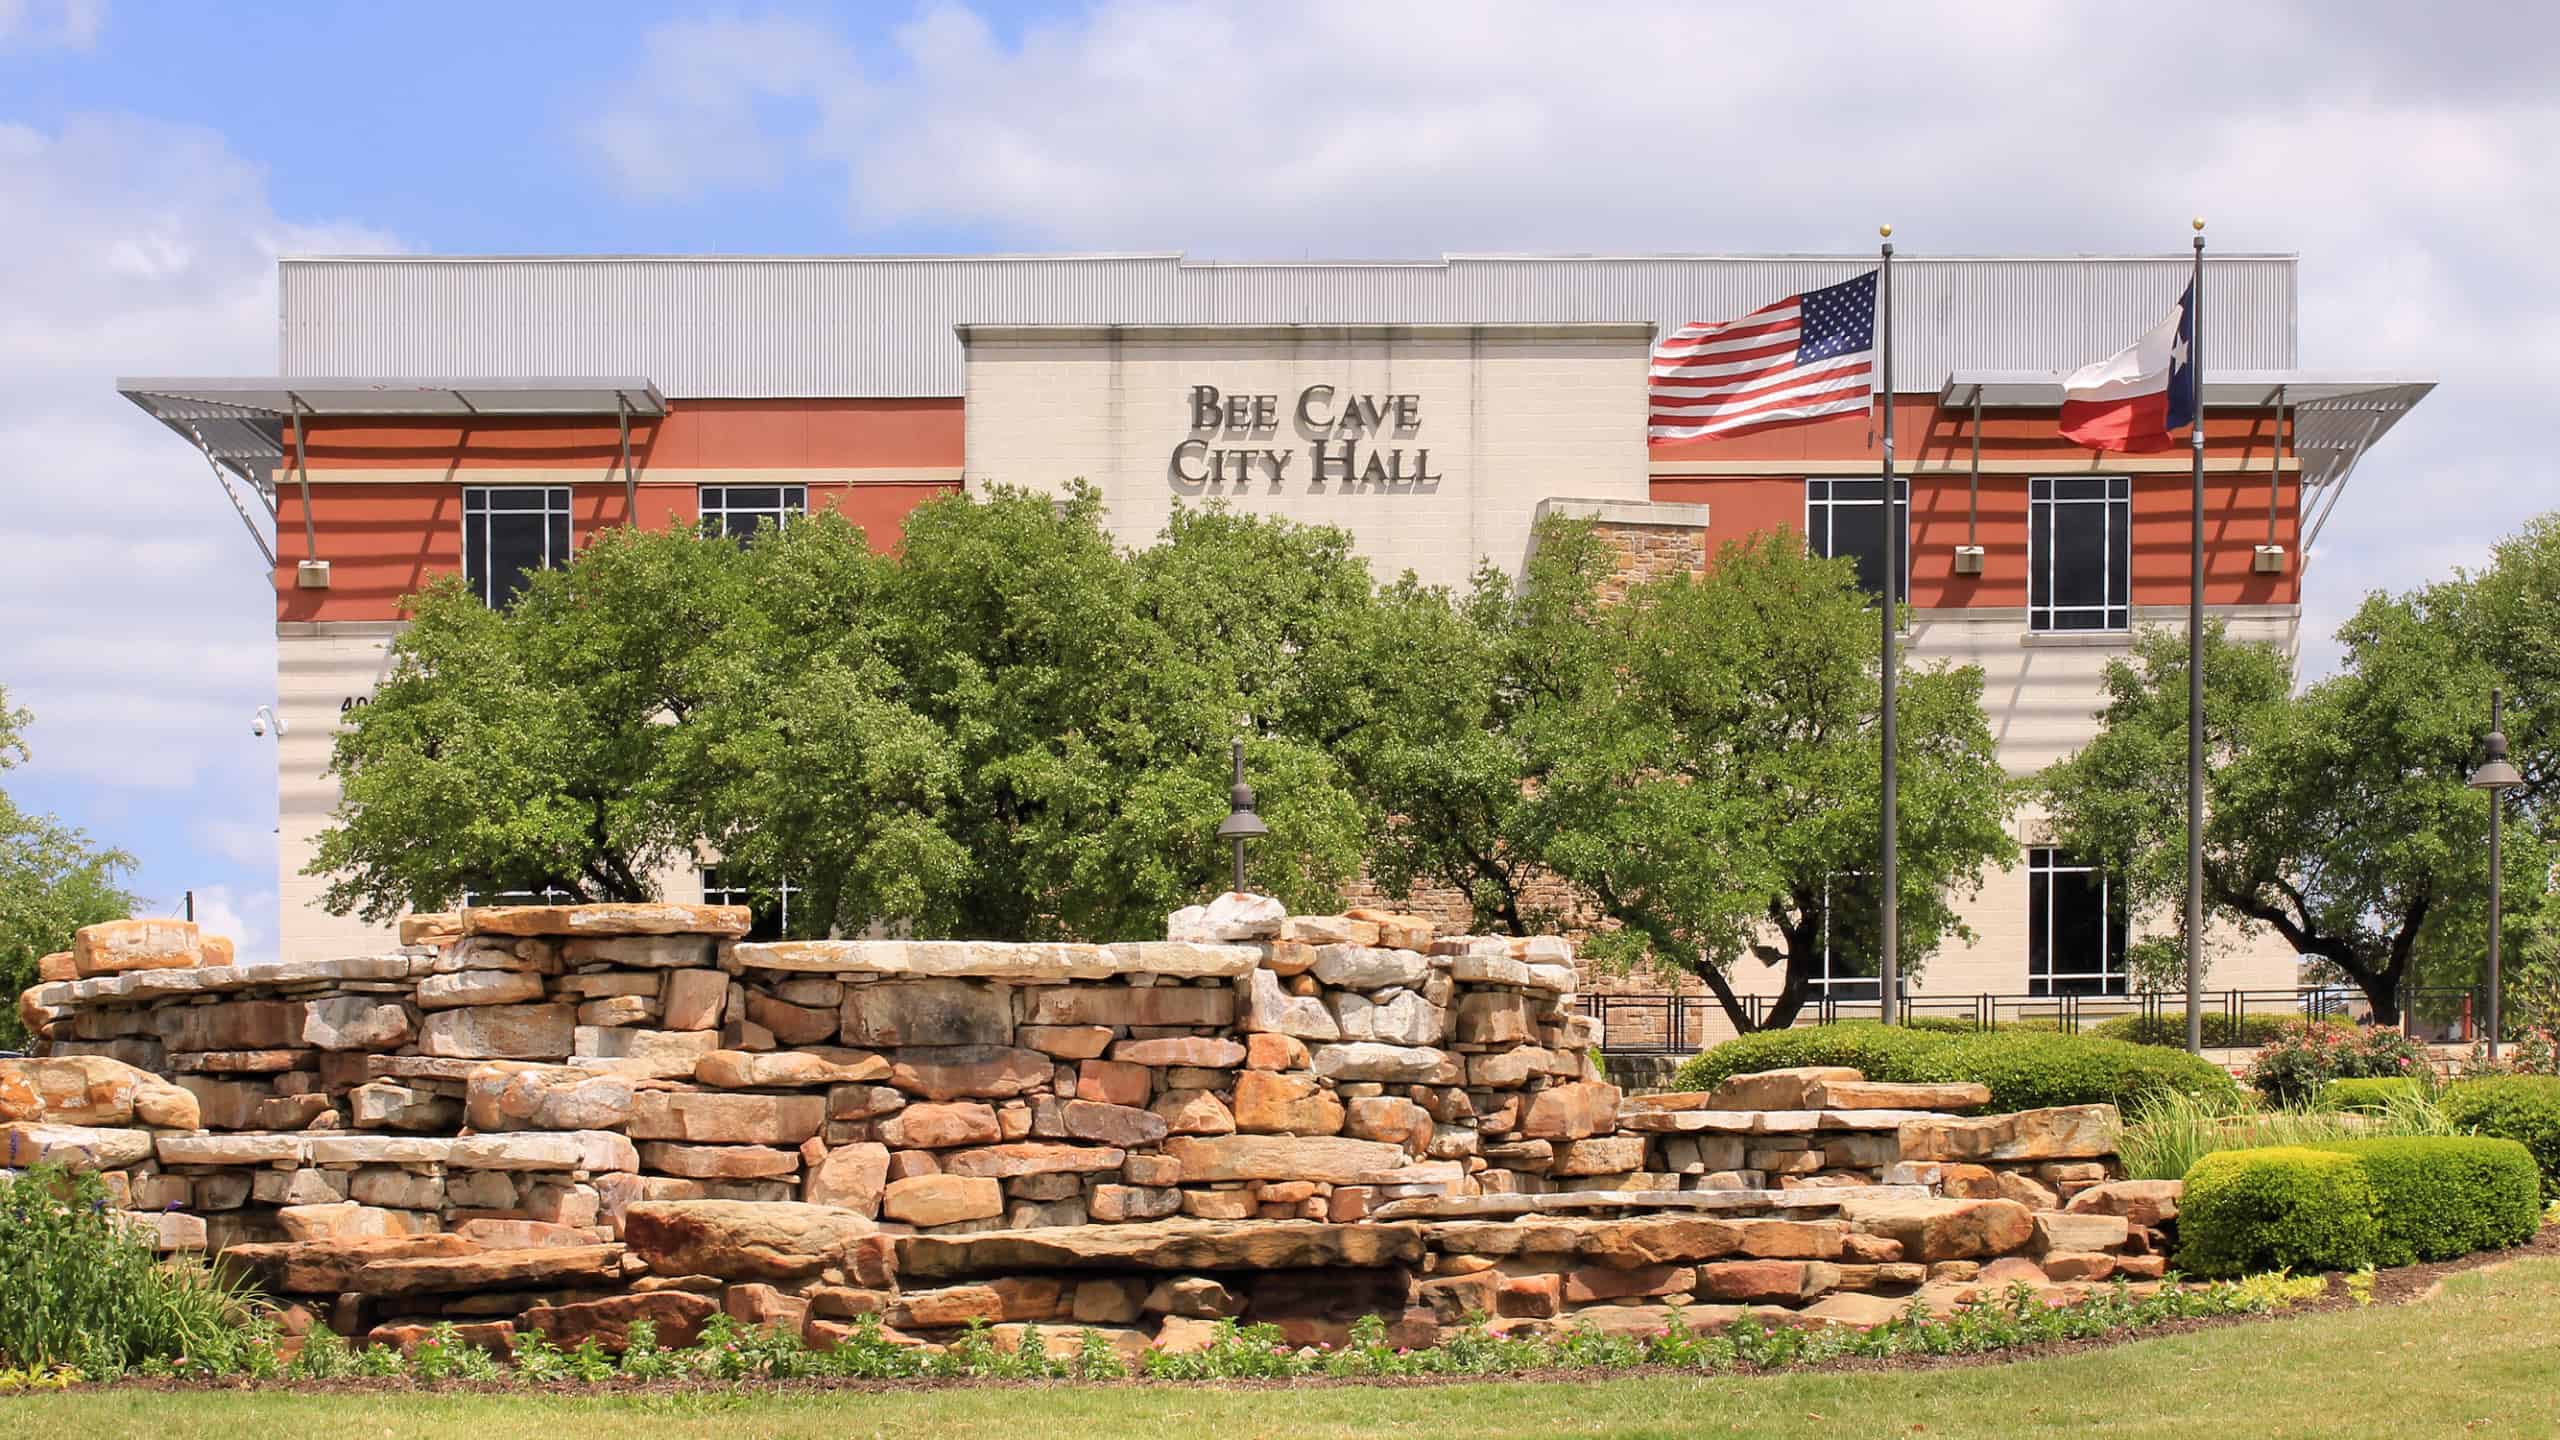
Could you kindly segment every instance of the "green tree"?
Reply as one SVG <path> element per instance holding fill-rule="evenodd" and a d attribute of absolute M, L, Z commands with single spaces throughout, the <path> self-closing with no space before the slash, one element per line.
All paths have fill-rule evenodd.
<path fill-rule="evenodd" d="M 388 672 L 369 703 L 352 710 L 332 752 L 342 794 L 334 823 L 321 833 L 309 873 L 328 877 L 328 908 L 382 922 L 405 910 L 449 907 L 465 891 L 558 890 L 584 902 L 648 898 L 651 872 L 683 855 L 699 836 L 699 797 L 690 790 L 686 723 L 725 671 L 718 648 L 732 612 L 754 585 L 746 548 L 691 533 L 606 529 L 566 568 L 535 573 L 513 607 L 492 611 L 450 576 L 410 600 L 410 622 L 393 644 Z"/>
<path fill-rule="evenodd" d="M 1566 589 L 1529 598 L 1533 610 L 1588 617 L 1585 640 L 1557 634 L 1555 701 L 1529 719 L 1544 766 L 1532 828 L 1544 861 L 1590 893 L 1616 929 L 1593 937 L 1592 951 L 1698 975 L 1738 1029 L 1752 1028 L 1731 976 L 1744 956 L 1784 965 L 1784 982 L 1761 1027 L 1789 1026 L 1823 971 L 1824 954 L 1871 958 L 1880 951 L 1875 876 L 1880 819 L 1880 640 L 1876 614 L 1848 563 L 1809 556 L 1799 538 L 1782 533 L 1722 546 L 1704 577 L 1677 575 L 1633 585 L 1619 603 L 1597 608 L 1589 569 L 1566 565 L 1531 577 Z M 1899 710 L 1901 968 L 1912 975 L 1948 935 L 1969 935 L 1954 911 L 1957 898 L 1977 891 L 1986 865 L 2012 863 L 2009 785 L 1997 763 L 1976 668 L 1904 668 Z"/>
<path fill-rule="evenodd" d="M 35 982 L 40 957 L 69 948 L 79 927 L 129 915 L 137 902 L 122 883 L 135 864 L 129 853 L 96 847 L 83 832 L 48 816 L 26 812 L 0 792 L 0 994 L 12 999 Z M 0 690 L 0 770 L 10 769 L 28 757 L 22 731 L 32 718 L 26 710 L 9 706 L 5 690 Z M 26 1038 L 14 1004 L 0 1006 L 0 1047 L 15 1047 Z"/>
<path fill-rule="evenodd" d="M 1165 911 L 1223 887 L 1225 856 L 1211 837 L 1227 806 L 1227 744 L 1242 734 L 1272 836 L 1255 851 L 1255 883 L 1301 906 L 1326 904 L 1358 866 L 1365 819 L 1322 735 L 1349 723 L 1331 678 L 1362 673 L 1343 636 L 1363 636 L 1371 583 L 1342 533 L 1212 511 L 1178 513 L 1160 543 L 1132 555 L 1111 544 L 1089 488 L 1060 499 L 998 488 L 932 502 L 911 513 L 895 560 L 874 556 L 856 528 L 823 514 L 740 543 L 691 533 L 606 532 L 562 569 L 535 575 L 512 608 L 494 612 L 448 581 L 415 598 L 387 680 L 340 737 L 333 764 L 344 790 L 310 871 L 330 877 L 329 905 L 375 918 L 451 903 L 461 890 L 560 889 L 581 900 L 645 898 L 654 875 L 704 846 L 749 879 L 795 885 L 794 929 L 811 934 L 897 921 L 924 935 L 1127 937 L 1156 933 Z"/>
<path fill-rule="evenodd" d="M 1373 629 L 1358 650 L 1373 658 L 1359 682 L 1344 687 L 1359 697 L 1357 721 L 1334 746 L 1359 783 L 1377 825 L 1370 858 L 1370 874 L 1390 895 L 1403 897 L 1419 882 L 1445 886 L 1469 897 L 1475 927 L 1522 936 L 1567 920 L 1534 900 L 1554 877 L 1544 862 L 1545 785 L 1559 745 L 1572 740 L 1571 705 L 1608 664 L 1599 622 L 1612 555 L 1590 526 L 1559 522 L 1542 527 L 1520 582 L 1489 566 L 1462 597 L 1406 578 L 1382 592 L 1368 614 Z"/>
<path fill-rule="evenodd" d="M 2288 660 L 2271 646 L 2231 642 L 2218 624 L 2207 633 L 2205 897 L 2210 913 L 2250 931 L 2270 929 L 2328 974 L 2361 988 L 2382 1021 L 2398 1020 L 2402 982 L 2427 952 L 2468 955 L 2485 919 L 2486 799 L 2465 785 L 2483 727 L 2492 670 L 2466 646 L 2449 618 L 2452 595 L 2443 590 L 2406 598 L 2372 595 L 2339 633 L 2347 652 L 2341 672 L 2295 694 Z M 2119 869 L 2134 910 L 2173 913 L 2184 904 L 2186 647 L 2183 636 L 2163 629 L 2138 636 L 2131 657 L 2109 664 L 2099 735 L 2038 780 L 2060 843 Z M 2521 913 L 2538 896 L 2549 856 L 2532 832 L 2511 830 L 2508 883 Z"/>

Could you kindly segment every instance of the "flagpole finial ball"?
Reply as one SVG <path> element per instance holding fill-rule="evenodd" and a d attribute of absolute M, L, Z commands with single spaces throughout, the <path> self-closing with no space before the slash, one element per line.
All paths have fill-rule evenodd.
<path fill-rule="evenodd" d="M 2206 222 L 2204 217 L 2198 216 L 2193 218 L 2191 223 L 2194 230 L 2200 232 L 2206 227 Z"/>
<path fill-rule="evenodd" d="M 1879 226 L 1879 236 L 1889 238 L 1893 232 L 1893 227 L 1890 223 L 1886 223 Z"/>

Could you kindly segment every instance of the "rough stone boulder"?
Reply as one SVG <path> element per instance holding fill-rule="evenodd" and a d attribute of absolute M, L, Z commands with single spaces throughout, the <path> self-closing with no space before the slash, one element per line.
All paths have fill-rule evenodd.
<path fill-rule="evenodd" d="M 1897 1130 L 1901 1159 L 1905 1161 L 1939 1161 L 2006 1162 L 2103 1158 L 2113 1154 L 2118 1115 L 2115 1106 L 2100 1104 L 2026 1111 L 1979 1117 L 1928 1116 L 1906 1119 Z"/>
<path fill-rule="evenodd" d="M 83 1055 L 38 1059 L 0 1060 L 0 1122 L 39 1121 L 78 1126 L 120 1126 L 135 1123 L 158 1128 L 193 1130 L 201 1125 L 199 1103 L 193 1094 L 158 1076 L 108 1057 Z"/>
<path fill-rule="evenodd" d="M 1077 1226 L 902 1237 L 897 1243 L 901 1276 L 930 1279 L 1048 1270 L 1261 1271 L 1418 1265 L 1423 1253 L 1422 1229 L 1414 1224 L 1333 1224 L 1309 1221 L 1254 1221 L 1229 1223 L 1183 1219 L 1101 1226 Z"/>
<path fill-rule="evenodd" d="M 854 1247 L 877 1229 L 873 1221 L 854 1210 L 802 1202 L 691 1201 L 642 1201 L 629 1206 L 622 1219 L 624 1242 L 658 1274 L 705 1274 L 729 1279 L 768 1280 L 799 1278 L 845 1263 Z"/>
<path fill-rule="evenodd" d="M 495 1061 L 472 1070 L 466 1084 L 466 1112 L 470 1126 L 478 1131 L 616 1129 L 628 1123 L 632 1113 L 634 1089 L 631 1077 L 570 1067 Z"/>
<path fill-rule="evenodd" d="M 1999 1257 L 2022 1250 L 2034 1233 L 2035 1212 L 2014 1201 L 1999 1199 L 1902 1199 L 1878 1198 L 1845 1201 L 1841 1212 L 1856 1231 L 1899 1241 L 1905 1259 L 1922 1263 Z"/>
<path fill-rule="evenodd" d="M 2096 1185 L 2074 1196 L 2063 1208 L 2070 1213 L 2120 1216 L 2135 1225 L 2156 1228 L 2177 1216 L 2184 1182 L 2175 1180 L 2125 1180 Z"/>
<path fill-rule="evenodd" d="M 777 1089 L 878 1081 L 889 1077 L 891 1067 L 885 1058 L 872 1052 L 829 1046 L 816 1046 L 790 1051 L 760 1053 L 718 1049 L 702 1056 L 695 1064 L 694 1077 L 697 1083 L 723 1089 Z"/>
<path fill-rule="evenodd" d="M 624 1246 L 607 1244 L 576 1247 L 548 1247 L 514 1250 L 473 1251 L 449 1256 L 378 1259 L 363 1266 L 354 1276 L 353 1290 L 376 1296 L 469 1292 L 498 1289 L 602 1284 L 619 1278 Z"/>
<path fill-rule="evenodd" d="M 204 963 L 204 941 L 195 922 L 179 919 L 153 918 L 109 921 L 83 927 L 75 933 L 72 965 L 77 976 L 83 979 L 142 970 L 192 968 Z"/>
<path fill-rule="evenodd" d="M 655 1324 L 657 1345 L 673 1350 L 693 1345 L 719 1305 L 709 1296 L 674 1290 L 659 1290 L 571 1303 L 538 1305 L 528 1308 L 519 1319 L 524 1329 L 540 1333 L 561 1349 L 572 1349 L 592 1338 L 607 1352 L 619 1354 L 627 1347 L 629 1326 L 643 1320 Z"/>

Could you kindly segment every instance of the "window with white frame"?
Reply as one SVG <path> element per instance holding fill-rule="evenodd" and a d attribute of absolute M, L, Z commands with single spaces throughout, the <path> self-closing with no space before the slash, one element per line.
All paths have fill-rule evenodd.
<path fill-rule="evenodd" d="M 1882 995 L 1873 898 L 1862 874 L 1842 874 L 1826 877 L 1820 918 L 1821 967 L 1810 982 L 1810 994 L 1842 1000 L 1877 1000 Z"/>
<path fill-rule="evenodd" d="M 705 905 L 735 905 L 748 907 L 751 912 L 751 927 L 747 938 L 759 940 L 777 939 L 788 933 L 792 903 L 798 888 L 786 879 L 776 886 L 766 887 L 750 883 L 746 877 L 723 871 L 720 866 L 705 866 L 699 871 Z"/>
<path fill-rule="evenodd" d="M 2127 994 L 2127 925 L 2122 891 L 2101 868 L 2080 863 L 2070 852 L 2051 847 L 2032 847 L 2028 853 L 2029 913 L 2028 988 L 2036 996 Z"/>
<path fill-rule="evenodd" d="M 2125 477 L 2038 477 L 2030 481 L 2030 631 L 2115 631 L 2129 628 L 2130 480 Z"/>
<path fill-rule="evenodd" d="M 461 894 L 460 905 L 465 908 L 489 905 L 558 905 L 574 903 L 577 899 L 571 892 L 555 887 L 545 887 L 539 890 L 524 889 L 484 892 L 466 887 Z"/>
<path fill-rule="evenodd" d="M 699 487 L 699 513 L 704 530 L 742 540 L 752 537 L 760 526 L 769 524 L 778 529 L 807 514 L 807 487 L 798 485 L 735 486 L 731 485 L 706 485 Z"/>
<path fill-rule="evenodd" d="M 570 493 L 569 487 L 473 487 L 463 489 L 463 571 L 470 589 L 493 609 L 507 605 L 521 592 L 531 572 L 568 564 L 571 546 Z"/>
<path fill-rule="evenodd" d="M 1886 536 L 1891 528 L 1899 580 L 1899 600 L 1909 600 L 1909 481 L 1896 479 L 1893 524 L 1888 527 L 1884 513 L 1882 479 L 1807 479 L 1806 530 L 1810 551 L 1825 558 L 1850 557 L 1855 563 L 1859 585 L 1871 595 L 1883 594 Z"/>

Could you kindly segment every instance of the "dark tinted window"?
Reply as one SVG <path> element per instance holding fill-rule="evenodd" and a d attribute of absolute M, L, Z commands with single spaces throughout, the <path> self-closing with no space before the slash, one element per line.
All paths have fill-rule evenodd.
<path fill-rule="evenodd" d="M 493 607 L 507 605 L 520 593 L 530 572 L 567 564 L 570 553 L 570 490 L 566 487 L 466 487 L 464 491 L 464 574 L 473 592 Z"/>
<path fill-rule="evenodd" d="M 1887 526 L 1881 501 L 1883 480 L 1812 479 L 1807 481 L 1807 535 L 1812 552 L 1826 558 L 1850 557 L 1855 562 L 1859 583 L 1871 595 L 1883 594 Z M 1909 481 L 1897 479 L 1894 534 L 1902 600 L 1909 599 Z"/>

